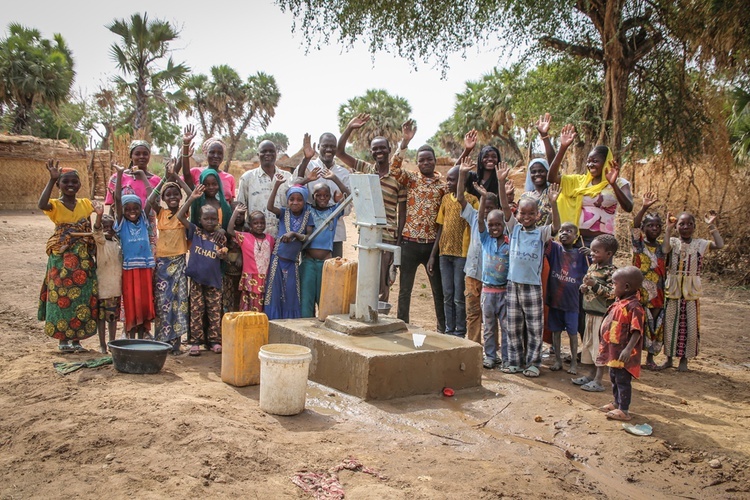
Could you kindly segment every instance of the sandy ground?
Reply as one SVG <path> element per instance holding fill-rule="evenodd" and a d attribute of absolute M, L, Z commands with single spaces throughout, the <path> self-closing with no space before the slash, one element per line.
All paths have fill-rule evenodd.
<path fill-rule="evenodd" d="M 41 213 L 0 213 L 0 339 L 0 499 L 72 496 L 87 498 L 187 498 L 235 496 L 285 498 L 308 498 L 289 478 L 298 470 L 325 471 L 351 456 L 382 474 L 383 478 L 357 472 L 341 471 L 340 479 L 348 498 L 592 498 L 749 498 L 750 480 L 747 468 L 750 451 L 750 361 L 747 325 L 750 314 L 750 293 L 711 283 L 702 304 L 702 352 L 687 374 L 646 372 L 634 383 L 633 422 L 652 424 L 654 436 L 637 438 L 624 432 L 619 423 L 607 421 L 597 407 L 610 401 L 607 394 L 588 394 L 571 385 L 567 374 L 544 369 L 537 380 L 485 370 L 481 388 L 460 391 L 451 399 L 435 394 L 381 402 L 368 402 L 310 383 L 306 411 L 295 417 L 268 416 L 258 409 L 258 387 L 234 388 L 219 381 L 220 357 L 207 353 L 199 358 L 169 357 L 162 373 L 151 376 L 122 375 L 110 367 L 81 370 L 63 378 L 52 369 L 53 361 L 95 358 L 97 353 L 61 356 L 36 319 L 37 295 L 46 264 L 44 246 L 53 225 Z M 435 318 L 423 273 L 419 275 L 412 305 L 413 322 L 429 327 Z M 95 350 L 98 340 L 90 338 L 84 345 Z"/>

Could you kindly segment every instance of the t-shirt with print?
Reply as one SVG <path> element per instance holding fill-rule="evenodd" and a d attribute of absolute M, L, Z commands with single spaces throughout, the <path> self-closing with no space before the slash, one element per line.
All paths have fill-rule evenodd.
<path fill-rule="evenodd" d="M 510 244 L 509 246 L 507 234 L 503 232 L 502 239 L 494 238 L 490 235 L 488 230 L 479 233 L 482 249 L 482 280 L 483 284 L 497 287 L 506 287 L 508 278 Z"/>
<path fill-rule="evenodd" d="M 470 227 L 470 241 L 465 263 L 464 270 L 467 277 L 482 281 L 482 253 L 483 253 L 480 236 L 478 229 L 478 211 L 468 203 L 462 212 L 461 217 L 466 220 Z"/>
<path fill-rule="evenodd" d="M 319 249 L 332 251 L 334 239 L 336 232 L 336 228 L 340 218 L 343 216 L 343 212 L 339 212 L 326 226 L 310 243 L 307 248 L 314 249 Z M 320 227 L 328 216 L 336 210 L 338 204 L 322 209 L 318 209 L 311 205 L 309 207 L 311 217 L 316 228 Z"/>
<path fill-rule="evenodd" d="M 609 306 L 614 300 L 614 293 L 612 277 L 617 268 L 612 264 L 592 264 L 589 268 L 584 278 L 591 278 L 595 283 L 590 287 L 582 284 L 581 291 L 583 294 L 583 309 L 586 313 L 596 315 L 602 316 L 606 313 Z"/>
<path fill-rule="evenodd" d="M 462 207 L 454 194 L 448 193 L 442 199 L 436 222 L 443 226 L 439 247 L 439 255 L 443 256 L 466 257 L 471 237 L 469 224 L 461 217 Z M 478 201 L 476 197 L 466 192 L 465 196 L 467 204 L 477 208 L 478 206 Z"/>
<path fill-rule="evenodd" d="M 534 285 L 541 285 L 541 279 L 545 244 L 552 238 L 552 225 L 536 226 L 529 230 L 525 229 L 522 224 L 518 223 L 513 215 L 506 223 L 510 235 L 510 262 L 508 279 L 514 283 Z"/>
<path fill-rule="evenodd" d="M 547 305 L 559 310 L 575 312 L 579 311 L 580 293 L 579 288 L 588 269 L 588 263 L 586 255 L 580 252 L 578 247 L 567 249 L 557 241 L 551 241 L 547 246 L 545 253 L 548 259 L 550 267 L 550 272 L 547 284 Z"/>
<path fill-rule="evenodd" d="M 187 231 L 187 239 L 191 243 L 186 275 L 201 285 L 210 286 L 221 290 L 222 284 L 221 262 L 217 252 L 221 247 L 217 246 L 210 236 L 192 223 Z"/>

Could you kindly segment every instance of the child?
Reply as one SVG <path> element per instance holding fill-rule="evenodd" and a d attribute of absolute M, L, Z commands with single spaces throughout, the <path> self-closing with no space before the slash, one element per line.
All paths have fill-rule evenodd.
<path fill-rule="evenodd" d="M 219 227 L 224 230 L 227 229 L 229 220 L 231 216 L 231 208 L 226 200 L 223 189 L 223 185 L 216 170 L 209 168 L 200 173 L 200 185 L 204 186 L 203 195 L 194 201 L 190 211 L 190 221 L 194 224 L 199 227 L 202 213 L 201 207 L 208 205 L 214 208 L 218 215 Z"/>
<path fill-rule="evenodd" d="M 460 166 L 457 190 L 457 199 L 463 208 L 461 216 L 470 225 L 470 240 L 464 269 L 465 275 L 465 284 L 466 328 L 467 338 L 477 343 L 481 343 L 481 332 L 482 314 L 481 303 L 483 262 L 482 261 L 482 248 L 478 228 L 478 218 L 480 217 L 486 221 L 488 213 L 498 208 L 498 196 L 494 193 L 487 193 L 483 212 L 479 213 L 476 208 L 467 202 L 464 195 L 466 179 L 474 167 L 469 158 L 464 158 Z M 483 366 L 489 369 L 493 368 L 497 361 L 497 329 L 495 324 L 495 347 L 488 347 L 489 355 L 485 352 Z M 504 335 L 507 330 L 503 330 Z"/>
<path fill-rule="evenodd" d="M 157 241 L 154 287 L 156 310 L 156 323 L 155 340 L 173 344 L 172 354 L 180 354 L 181 337 L 188 332 L 188 286 L 186 272 L 186 255 L 188 248 L 184 227 L 176 216 L 181 204 L 183 189 L 189 196 L 193 191 L 173 172 L 174 164 L 173 160 L 165 168 L 165 176 L 148 198 L 149 203 L 157 215 L 157 227 L 160 235 Z M 159 194 L 168 209 L 164 210 L 158 202 Z"/>
<path fill-rule="evenodd" d="M 553 336 L 553 346 L 556 360 L 550 371 L 562 370 L 561 335 L 563 330 L 567 332 L 570 341 L 571 361 L 568 373 L 577 374 L 578 323 L 580 288 L 584 276 L 588 269 L 588 262 L 586 256 L 588 249 L 584 247 L 576 248 L 575 244 L 578 239 L 578 228 L 574 224 L 567 222 L 561 225 L 559 235 L 559 242 L 551 241 L 548 245 L 545 252 L 550 268 L 549 279 L 547 285 L 547 303 L 549 307 L 548 324 Z"/>
<path fill-rule="evenodd" d="M 674 220 L 670 213 L 662 250 L 668 257 L 668 267 L 667 271 L 664 340 L 664 348 L 667 359 L 662 368 L 672 368 L 675 355 L 680 358 L 678 370 L 684 372 L 688 370 L 688 358 L 697 356 L 699 340 L 699 300 L 702 290 L 700 276 L 704 257 L 709 250 L 721 249 L 724 245 L 723 240 L 716 227 L 717 213 L 712 209 L 704 217 L 713 241 L 693 238 L 695 227 L 695 217 L 691 214 L 685 211 Z M 676 227 L 679 234 L 679 239 L 671 236 Z"/>
<path fill-rule="evenodd" d="M 223 263 L 222 293 L 223 313 L 240 311 L 240 290 L 243 268 L 243 253 L 240 245 L 235 239 L 231 237 L 232 233 L 243 231 L 246 220 L 246 210 L 237 214 L 237 209 L 240 205 L 237 201 L 230 204 L 233 211 L 229 222 L 227 231 L 230 236 L 226 241 L 227 251 L 227 256 Z M 233 228 L 233 232 L 229 230 Z"/>
<path fill-rule="evenodd" d="M 200 345 L 206 343 L 212 352 L 221 354 L 221 324 L 222 308 L 221 295 L 222 279 L 220 259 L 225 258 L 227 251 L 226 247 L 215 243 L 219 226 L 219 216 L 217 210 L 210 204 L 203 205 L 200 209 L 200 227 L 189 221 L 185 215 L 189 207 L 204 196 L 204 185 L 198 185 L 177 213 L 176 217 L 187 230 L 187 239 L 190 243 L 190 253 L 186 273 L 190 279 L 190 331 L 192 344 L 189 351 L 189 356 L 200 356 Z M 204 326 L 204 315 L 209 323 Z"/>
<path fill-rule="evenodd" d="M 582 307 L 585 313 L 585 325 L 582 343 L 581 364 L 592 365 L 589 376 L 583 376 L 572 380 L 572 384 L 579 385 L 584 390 L 590 392 L 601 392 L 605 390 L 602 384 L 603 372 L 603 367 L 595 364 L 599 351 L 599 344 L 601 324 L 609 306 L 613 301 L 613 293 L 612 276 L 616 269 L 612 262 L 613 257 L 618 249 L 618 242 L 614 236 L 606 234 L 594 238 L 590 247 L 590 256 L 591 264 L 579 289 L 582 294 L 583 303 Z"/>
<path fill-rule="evenodd" d="M 99 291 L 99 318 L 98 327 L 101 353 L 107 353 L 107 344 L 105 338 L 105 328 L 109 333 L 109 341 L 115 340 L 118 319 L 120 318 L 121 310 L 120 306 L 122 291 L 122 251 L 119 241 L 116 237 L 113 228 L 115 220 L 109 215 L 103 215 L 103 205 L 98 205 L 94 207 L 97 216 L 93 234 L 97 249 L 96 255 L 97 267 L 97 275 Z"/>
<path fill-rule="evenodd" d="M 314 225 L 312 217 L 305 201 L 308 195 L 307 189 L 302 186 L 295 185 L 287 190 L 287 208 L 277 208 L 274 204 L 278 188 L 287 181 L 281 174 L 276 174 L 274 178 L 275 183 L 267 203 L 267 210 L 279 218 L 279 232 L 280 236 L 275 246 L 268 273 L 266 296 L 264 300 L 264 309 L 269 320 L 274 319 L 299 318 L 301 313 L 300 302 L 299 255 L 302 249 L 302 244 L 312 232 Z"/>
<path fill-rule="evenodd" d="M 315 317 L 315 306 L 319 304 L 323 267 L 325 260 L 332 258 L 333 242 L 339 218 L 343 216 L 344 212 L 340 211 L 315 238 L 311 240 L 305 250 L 299 267 L 301 283 L 301 317 Z M 313 187 L 313 196 L 314 204 L 308 206 L 312 220 L 312 224 L 316 227 L 322 226 L 327 218 L 337 209 L 342 199 L 349 195 L 349 189 L 330 169 L 324 168 L 310 171 L 306 179 L 299 179 L 299 184 L 303 185 L 321 178 L 333 181 L 340 191 L 334 204 L 329 206 L 331 195 L 330 187 L 326 183 L 318 182 Z M 302 166 L 299 171 L 305 172 Z"/>
<path fill-rule="evenodd" d="M 523 367 L 523 374 L 528 377 L 538 377 L 540 373 L 543 329 L 543 299 L 541 278 L 545 245 L 560 228 L 560 221 L 556 203 L 560 187 L 556 184 L 551 184 L 548 189 L 548 197 L 551 205 L 552 225 L 537 226 L 538 206 L 536 199 L 523 198 L 519 201 L 517 213 L 514 218 L 509 206 L 506 191 L 500 189 L 500 198 L 504 213 L 506 224 L 510 233 L 510 258 L 508 276 L 508 358 L 508 365 L 502 369 L 506 373 L 517 373 Z M 499 185 L 504 185 L 509 173 L 509 166 L 503 162 L 497 169 Z"/>
<path fill-rule="evenodd" d="M 633 377 L 639 378 L 640 372 L 644 310 L 637 295 L 644 279 L 640 270 L 633 266 L 627 266 L 616 271 L 612 276 L 614 295 L 618 300 L 610 306 L 602 323 L 600 334 L 601 339 L 596 364 L 600 366 L 608 366 L 614 398 L 614 402 L 601 407 L 600 410 L 605 412 L 608 419 L 628 422 L 632 417 L 628 414 L 631 400 L 631 381 Z"/>
<path fill-rule="evenodd" d="M 94 209 L 91 200 L 85 198 L 77 199 L 76 195 L 81 186 L 78 172 L 73 169 L 61 169 L 56 161 L 49 159 L 46 165 L 50 178 L 39 199 L 38 206 L 55 224 L 55 230 L 45 246 L 48 257 L 47 269 L 40 295 L 38 319 L 45 322 L 45 334 L 59 341 L 58 349 L 64 353 L 86 350 L 80 345 L 80 340 L 93 336 L 97 331 L 98 309 L 96 267 L 93 257 L 95 250 L 93 241 L 72 234 L 91 231 L 90 216 Z M 55 185 L 60 189 L 60 199 L 50 200 L 51 191 Z"/>
<path fill-rule="evenodd" d="M 239 311 L 263 312 L 263 307 L 266 279 L 274 246 L 274 237 L 265 234 L 266 224 L 265 214 L 260 211 L 255 211 L 250 214 L 249 219 L 250 232 L 239 231 L 235 222 L 241 218 L 244 220 L 247 209 L 245 205 L 239 203 L 230 220 L 228 233 L 230 237 L 230 241 L 234 241 L 239 247 L 242 253 L 240 261 L 242 266 L 242 272 L 237 291 L 239 298 Z"/>
<path fill-rule="evenodd" d="M 662 250 L 663 241 L 659 239 L 662 229 L 662 220 L 658 214 L 647 213 L 648 209 L 658 201 L 655 195 L 650 192 L 643 195 L 643 205 L 634 218 L 631 233 L 633 256 L 632 264 L 641 270 L 644 276 L 643 285 L 640 291 L 641 304 L 645 307 L 646 317 L 644 325 L 644 346 L 647 350 L 646 368 L 653 370 L 658 368 L 654 361 L 654 356 L 662 350 L 663 338 L 664 288 L 666 276 L 666 256 Z"/>
<path fill-rule="evenodd" d="M 459 173 L 459 167 L 455 166 L 448 171 L 446 178 L 448 192 L 442 198 L 436 221 L 438 226 L 436 238 L 427 267 L 431 271 L 435 263 L 435 256 L 439 254 L 439 264 L 441 273 L 446 323 L 446 334 L 462 337 L 466 336 L 466 307 L 464 294 L 465 288 L 465 278 L 464 271 L 470 238 L 470 229 L 468 223 L 460 217 L 462 209 L 468 204 L 475 208 L 479 205 L 477 199 L 473 194 L 462 193 L 463 203 L 459 202 L 457 196 L 457 184 Z"/>
<path fill-rule="evenodd" d="M 150 323 L 155 318 L 153 291 L 153 270 L 155 263 L 149 238 L 149 215 L 151 211 L 150 205 L 142 206 L 141 198 L 134 194 L 122 194 L 121 184 L 124 168 L 114 164 L 117 174 L 114 196 L 116 219 L 114 230 L 121 242 L 123 255 L 123 266 L 122 297 L 125 314 L 125 329 L 129 338 L 143 338 L 150 329 Z M 147 181 L 144 171 L 139 169 L 133 174 L 142 180 L 150 197 L 153 188 Z"/>

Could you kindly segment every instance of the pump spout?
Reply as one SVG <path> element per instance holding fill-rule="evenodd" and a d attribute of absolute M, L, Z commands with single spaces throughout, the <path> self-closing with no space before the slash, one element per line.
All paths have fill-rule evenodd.
<path fill-rule="evenodd" d="M 396 245 L 379 242 L 375 246 L 383 251 L 392 252 L 394 256 L 393 260 L 393 264 L 397 266 L 401 265 L 401 247 Z"/>

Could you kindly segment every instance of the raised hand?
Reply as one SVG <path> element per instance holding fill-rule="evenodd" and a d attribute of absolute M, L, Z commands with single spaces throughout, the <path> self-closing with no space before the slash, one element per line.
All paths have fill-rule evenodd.
<path fill-rule="evenodd" d="M 487 195 L 487 191 L 486 190 L 480 183 L 474 182 L 473 185 L 476 191 L 477 192 L 481 195 L 479 196 L 485 196 Z"/>
<path fill-rule="evenodd" d="M 319 175 L 320 177 L 328 180 L 332 180 L 335 176 L 335 174 L 330 169 L 326 168 L 323 168 L 319 170 Z"/>
<path fill-rule="evenodd" d="M 467 172 L 473 171 L 476 165 L 475 164 L 468 156 L 463 158 L 462 162 L 460 163 L 459 168 L 460 172 L 469 173 Z"/>
<path fill-rule="evenodd" d="M 322 173 L 322 169 L 320 168 L 317 168 L 313 169 L 309 169 L 307 172 L 306 178 L 308 182 L 313 182 L 320 178 Z"/>
<path fill-rule="evenodd" d="M 644 194 L 642 198 L 643 202 L 643 206 L 647 209 L 653 205 L 659 200 L 654 192 L 648 192 Z"/>
<path fill-rule="evenodd" d="M 510 167 L 505 161 L 499 163 L 496 167 L 496 173 L 499 184 L 504 184 L 510 172 Z"/>
<path fill-rule="evenodd" d="M 279 186 L 285 182 L 285 178 L 284 177 L 282 174 L 277 173 L 276 175 L 275 173 L 274 180 L 275 184 L 277 187 Z"/>
<path fill-rule="evenodd" d="M 94 209 L 94 211 L 100 218 L 103 214 L 104 210 L 104 205 L 100 202 L 95 200 L 92 204 Z"/>
<path fill-rule="evenodd" d="M 567 148 L 573 143 L 577 136 L 575 128 L 572 124 L 567 124 L 561 129 L 560 136 L 560 141 L 561 147 Z"/>
<path fill-rule="evenodd" d="M 360 128 L 367 123 L 370 119 L 370 115 L 366 113 L 361 113 L 351 119 L 347 127 L 355 130 Z"/>
<path fill-rule="evenodd" d="M 126 172 L 125 171 L 125 167 L 123 167 L 113 162 L 111 165 L 116 171 L 118 174 Z"/>
<path fill-rule="evenodd" d="M 546 113 L 543 115 L 541 115 L 535 125 L 541 137 L 544 138 L 548 136 L 549 129 L 551 124 L 551 117 L 550 113 Z"/>
<path fill-rule="evenodd" d="M 247 212 L 247 206 L 241 203 L 240 203 L 236 206 L 235 211 L 239 214 L 243 214 Z"/>
<path fill-rule="evenodd" d="M 610 165 L 609 169 L 606 173 L 606 178 L 610 185 L 615 185 L 620 173 L 620 166 L 617 161 L 613 160 Z"/>
<path fill-rule="evenodd" d="M 668 212 L 667 215 L 666 223 L 666 227 L 670 229 L 671 230 L 675 230 L 676 228 L 677 221 L 677 217 L 675 216 L 670 212 Z"/>
<path fill-rule="evenodd" d="M 714 210 L 710 210 L 705 214 L 704 219 L 705 223 L 709 225 L 715 225 L 718 217 L 718 213 Z"/>
<path fill-rule="evenodd" d="M 408 142 L 412 140 L 416 133 L 417 129 L 416 125 L 413 119 L 407 119 L 402 125 L 402 129 L 403 139 L 401 140 Z"/>
<path fill-rule="evenodd" d="M 303 139 L 303 150 L 304 158 L 308 160 L 312 159 L 315 154 L 315 145 L 311 143 L 311 137 L 309 133 L 305 133 Z"/>
<path fill-rule="evenodd" d="M 464 145 L 465 149 L 469 150 L 473 150 L 477 143 L 478 133 L 476 129 L 472 129 L 464 135 Z"/>
<path fill-rule="evenodd" d="M 177 175 L 175 172 L 175 167 L 176 161 L 174 158 L 170 158 L 168 162 L 165 165 L 165 177 L 170 181 L 174 181 L 177 179 Z"/>
<path fill-rule="evenodd" d="M 61 173 L 61 169 L 59 166 L 59 162 L 53 159 L 49 159 L 45 165 L 49 173 L 51 179 L 56 181 L 60 177 Z"/>
<path fill-rule="evenodd" d="M 191 143 L 195 138 L 197 133 L 195 127 L 190 124 L 185 127 L 183 133 L 183 144 L 187 145 Z"/>
<path fill-rule="evenodd" d="M 205 190 L 205 186 L 202 184 L 198 184 L 193 191 L 190 196 L 190 201 L 198 199 L 203 195 Z"/>
<path fill-rule="evenodd" d="M 508 179 L 505 183 L 505 191 L 509 201 L 512 201 L 515 195 L 515 188 L 514 184 L 512 180 Z"/>
<path fill-rule="evenodd" d="M 548 193 L 548 198 L 550 203 L 556 203 L 557 200 L 560 193 L 560 188 L 558 184 L 554 183 L 553 183 L 549 185 L 547 193 Z"/>

